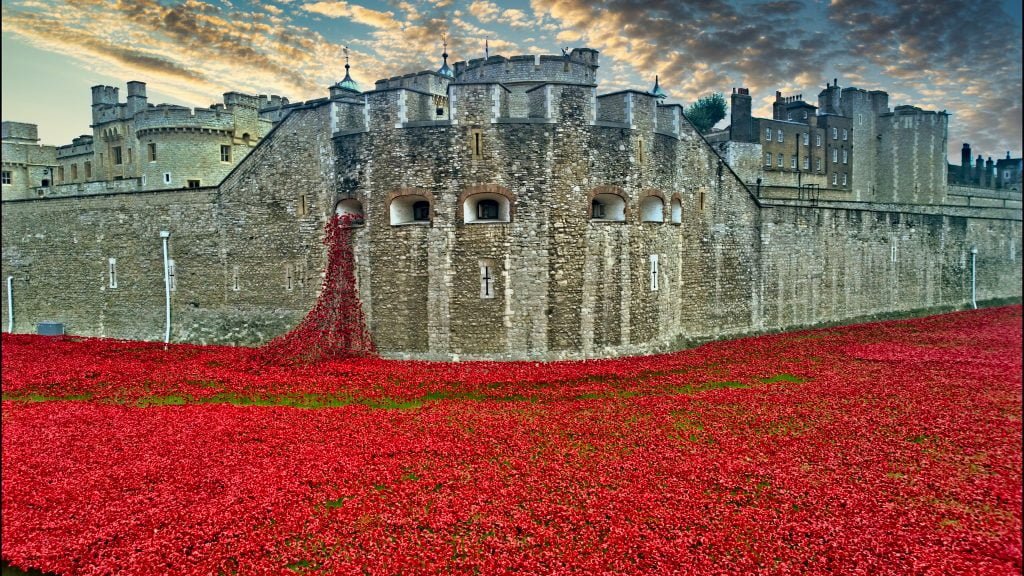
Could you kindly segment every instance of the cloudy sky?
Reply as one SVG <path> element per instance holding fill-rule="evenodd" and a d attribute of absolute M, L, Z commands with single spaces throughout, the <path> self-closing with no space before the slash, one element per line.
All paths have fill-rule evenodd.
<path fill-rule="evenodd" d="M 378 78 L 440 66 L 440 33 L 447 32 L 452 61 L 482 56 L 485 38 L 492 54 L 559 54 L 561 47 L 590 47 L 601 51 L 600 92 L 630 87 L 649 90 L 657 73 L 671 100 L 686 104 L 709 92 L 729 93 L 734 86 L 750 87 L 758 114 L 768 116 L 774 92 L 801 93 L 812 103 L 828 79 L 839 78 L 839 85 L 888 90 L 891 105 L 909 104 L 952 113 L 948 149 L 957 160 L 961 142 L 971 142 L 975 150 L 996 157 L 1021 154 L 1021 4 L 1019 0 L 684 0 L 272 0 L 2 0 L 2 119 L 37 123 L 44 143 L 61 144 L 89 130 L 90 85 L 105 84 L 122 87 L 127 80 L 147 81 L 150 101 L 208 107 L 227 91 L 281 94 L 296 101 L 326 96 L 326 87 L 343 76 L 343 46 L 350 46 L 354 77 L 365 90 Z"/>

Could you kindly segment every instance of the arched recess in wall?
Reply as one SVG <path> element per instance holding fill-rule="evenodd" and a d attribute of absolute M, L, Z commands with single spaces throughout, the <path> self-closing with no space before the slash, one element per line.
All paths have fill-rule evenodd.
<path fill-rule="evenodd" d="M 343 218 L 350 217 L 349 223 L 353 226 L 359 226 L 365 224 L 365 217 L 362 203 L 355 199 L 343 199 L 338 203 L 335 210 L 336 214 Z"/>
<path fill-rule="evenodd" d="M 388 193 L 388 207 L 391 226 L 408 225 L 431 225 L 433 218 L 434 196 L 429 190 L 421 188 L 401 188 Z"/>
<path fill-rule="evenodd" d="M 664 196 L 660 191 L 654 190 L 645 190 L 641 196 L 640 203 L 640 222 L 660 223 L 664 222 L 665 205 Z"/>
<path fill-rule="evenodd" d="M 670 204 L 671 214 L 671 224 L 682 224 L 682 201 L 680 193 L 675 193 L 672 197 Z"/>
<path fill-rule="evenodd" d="M 588 195 L 588 204 L 590 220 L 601 222 L 625 222 L 628 212 L 628 205 L 625 194 L 621 188 L 606 185 L 593 188 Z"/>
<path fill-rule="evenodd" d="M 468 186 L 460 195 L 458 205 L 458 218 L 465 224 L 503 223 L 511 222 L 515 209 L 515 197 L 509 190 L 496 184 Z"/>

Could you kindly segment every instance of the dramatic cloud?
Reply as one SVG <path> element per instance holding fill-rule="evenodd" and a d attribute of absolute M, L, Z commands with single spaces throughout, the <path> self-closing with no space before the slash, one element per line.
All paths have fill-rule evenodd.
<path fill-rule="evenodd" d="M 770 116 L 770 100 L 776 90 L 802 94 L 813 103 L 826 78 L 839 77 L 842 85 L 887 90 L 895 97 L 907 96 L 910 104 L 952 111 L 951 142 L 972 137 L 983 150 L 1005 145 L 1020 150 L 1021 132 L 1021 24 L 1010 19 L 996 2 L 901 0 L 832 0 L 830 4 L 786 0 L 754 4 L 709 0 L 691 2 L 616 0 L 531 0 L 534 11 L 559 23 L 558 42 L 583 44 L 600 49 L 605 62 L 614 61 L 613 88 L 624 76 L 628 81 L 660 74 L 663 86 L 673 97 L 687 102 L 712 91 L 728 92 L 732 86 L 748 86 L 755 95 L 756 113 Z"/>
<path fill-rule="evenodd" d="M 969 0 L 686 0 L 532 0 L 528 9 L 498 0 L 226 0 L 181 0 L 4 0 L 3 21 L 4 35 L 65 56 L 74 66 L 121 78 L 146 80 L 156 90 L 197 105 L 208 105 L 212 95 L 229 90 L 282 94 L 297 100 L 319 97 L 343 75 L 342 45 L 351 47 L 353 76 L 366 89 L 375 79 L 440 66 L 441 34 L 447 34 L 450 61 L 482 57 L 486 39 L 491 54 L 558 53 L 560 47 L 589 46 L 601 51 L 600 89 L 650 88 L 657 74 L 671 99 L 686 103 L 711 92 L 729 92 L 734 85 L 750 87 L 755 99 L 755 113 L 768 116 L 775 91 L 804 94 L 812 103 L 827 80 L 838 78 L 841 85 L 889 91 L 891 104 L 909 104 L 951 112 L 950 142 L 955 154 L 964 140 L 986 155 L 1021 149 L 1021 24 L 1003 12 L 1006 1 L 977 3 Z"/>

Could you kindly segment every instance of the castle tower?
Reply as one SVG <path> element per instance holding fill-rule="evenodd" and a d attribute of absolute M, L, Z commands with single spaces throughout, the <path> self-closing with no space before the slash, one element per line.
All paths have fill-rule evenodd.
<path fill-rule="evenodd" d="M 962 147 L 961 160 L 960 181 L 963 185 L 969 183 L 971 174 L 971 148 L 969 143 L 964 143 Z"/>
<path fill-rule="evenodd" d="M 146 109 L 147 105 L 146 84 L 140 81 L 129 81 L 127 84 L 127 116 L 130 117 L 138 112 Z"/>
<path fill-rule="evenodd" d="M 731 98 L 730 125 L 730 140 L 740 142 L 753 142 L 752 109 L 752 99 L 747 88 L 742 87 L 738 88 L 734 88 Z"/>
<path fill-rule="evenodd" d="M 119 100 L 119 89 L 115 87 L 99 85 L 91 87 L 92 95 L 92 118 L 93 124 L 98 124 L 104 119 L 102 112 L 103 110 L 117 105 Z"/>

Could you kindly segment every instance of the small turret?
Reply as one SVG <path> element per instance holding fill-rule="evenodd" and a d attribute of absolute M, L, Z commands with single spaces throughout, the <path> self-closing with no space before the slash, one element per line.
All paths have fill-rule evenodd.
<path fill-rule="evenodd" d="M 147 105 L 146 83 L 139 81 L 129 81 L 127 84 L 127 112 L 128 116 L 132 116 L 138 112 L 146 109 Z"/>
<path fill-rule="evenodd" d="M 660 101 L 667 99 L 667 94 L 662 90 L 659 84 L 659 78 L 656 74 L 656 78 L 654 86 L 651 91 L 650 94 Z"/>
<path fill-rule="evenodd" d="M 442 34 L 443 48 L 443 65 L 439 68 L 437 72 L 441 75 L 449 78 L 454 79 L 454 72 L 452 68 L 448 65 L 447 59 L 449 55 L 447 52 L 447 45 L 446 36 Z"/>

